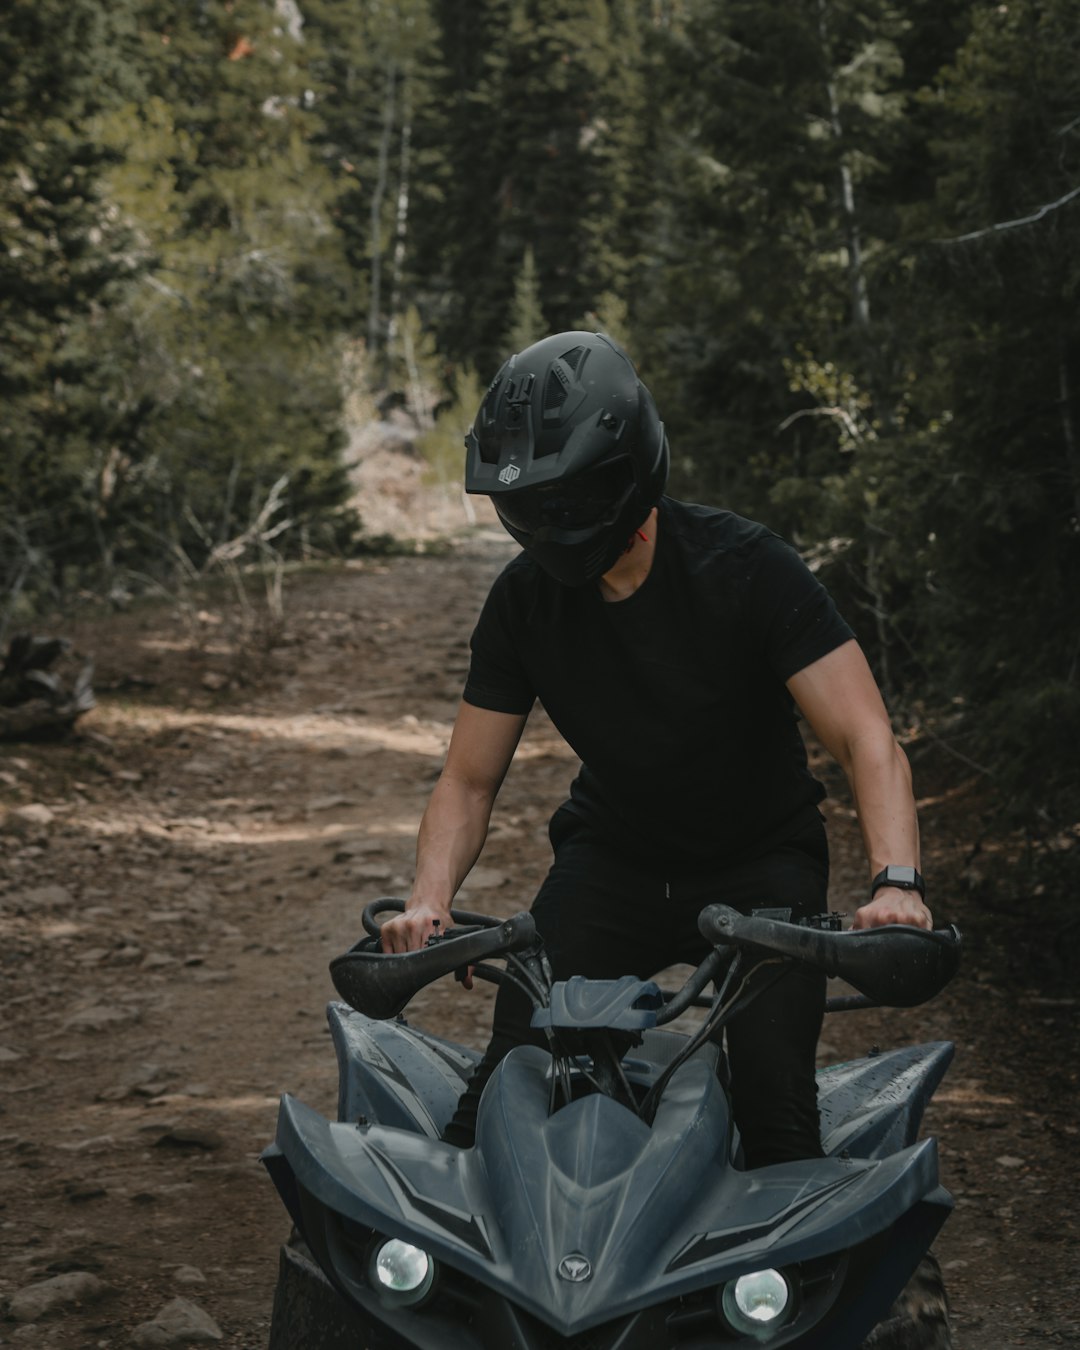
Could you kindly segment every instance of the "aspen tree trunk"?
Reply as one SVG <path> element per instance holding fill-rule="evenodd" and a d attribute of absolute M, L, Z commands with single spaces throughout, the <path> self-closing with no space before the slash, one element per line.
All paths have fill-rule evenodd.
<path fill-rule="evenodd" d="M 382 129 L 379 144 L 376 178 L 372 193 L 370 217 L 371 291 L 369 306 L 368 329 L 368 348 L 374 360 L 379 347 L 382 279 L 382 216 L 387 184 L 390 149 L 395 118 L 397 87 L 397 68 L 392 60 L 387 67 Z"/>
<path fill-rule="evenodd" d="M 832 72 L 832 60 L 828 26 L 828 0 L 818 0 L 818 29 L 827 70 L 826 86 L 832 135 L 838 149 L 843 220 L 848 252 L 848 271 L 851 294 L 853 323 L 864 330 L 870 324 L 870 305 L 861 248 L 861 237 L 858 225 L 853 178 L 844 147 L 844 130 L 837 88 Z"/>
<path fill-rule="evenodd" d="M 395 231 L 392 267 L 391 297 L 389 307 L 388 344 L 392 346 L 396 337 L 401 308 L 401 298 L 407 243 L 410 190 L 411 140 L 412 124 L 408 82 L 403 78 L 398 184 L 395 218 Z"/>

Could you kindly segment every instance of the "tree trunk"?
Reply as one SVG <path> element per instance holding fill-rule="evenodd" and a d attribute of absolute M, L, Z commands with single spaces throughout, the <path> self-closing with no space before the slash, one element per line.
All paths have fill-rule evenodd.
<path fill-rule="evenodd" d="M 402 306 L 401 299 L 407 240 L 410 188 L 411 142 L 411 115 L 407 82 L 403 82 L 398 190 L 396 210 L 388 341 L 392 344 L 397 331 L 398 321 Z"/>
<path fill-rule="evenodd" d="M 874 537 L 875 526 L 869 522 L 864 583 L 870 598 L 870 606 L 873 616 L 878 649 L 877 658 L 879 684 L 885 703 L 891 713 L 894 693 L 889 650 L 889 640 L 885 596 L 881 588 L 879 577 L 879 560 L 877 543 Z"/>
<path fill-rule="evenodd" d="M 370 216 L 371 291 L 369 303 L 368 330 L 368 346 L 372 359 L 376 357 L 379 345 L 381 318 L 382 252 L 382 216 L 387 184 L 389 157 L 396 109 L 397 75 L 396 66 L 392 60 L 387 67 L 382 129 L 379 143 L 376 178 L 372 194 Z"/>
<path fill-rule="evenodd" d="M 818 25 L 824 61 L 829 72 L 826 82 L 831 131 L 838 150 L 843 222 L 848 254 L 848 272 L 851 295 L 853 321 L 857 327 L 866 329 L 870 322 L 870 304 L 861 248 L 861 237 L 858 225 L 853 178 L 844 147 L 844 129 L 836 84 L 832 76 L 832 60 L 828 28 L 828 0 L 818 0 Z"/>

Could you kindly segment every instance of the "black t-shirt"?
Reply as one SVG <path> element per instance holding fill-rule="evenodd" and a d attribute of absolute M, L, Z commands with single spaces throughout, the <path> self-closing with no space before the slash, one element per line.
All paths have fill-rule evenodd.
<path fill-rule="evenodd" d="M 670 872 L 758 855 L 796 833 L 814 818 L 825 789 L 811 776 L 786 679 L 853 637 L 827 592 L 791 547 L 763 526 L 728 512 L 662 498 L 653 567 L 639 589 L 623 601 L 605 602 L 597 586 L 570 589 L 554 581 L 525 553 L 513 559 L 496 579 L 472 637 L 472 662 L 463 697 L 470 705 L 524 715 L 538 697 L 556 727 L 583 762 L 567 805 L 623 851 Z"/>

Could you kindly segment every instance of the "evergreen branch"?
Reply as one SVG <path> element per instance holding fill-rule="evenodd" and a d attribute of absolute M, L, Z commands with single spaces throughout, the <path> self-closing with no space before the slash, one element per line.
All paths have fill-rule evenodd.
<path fill-rule="evenodd" d="M 1058 209 L 1080 195 L 1080 186 L 1067 193 L 1056 201 L 1045 204 L 1031 215 L 1009 221 L 1001 222 L 949 239 L 939 239 L 933 242 L 944 245 L 950 245 L 968 242 L 996 233 L 1036 223 L 1052 212 Z"/>

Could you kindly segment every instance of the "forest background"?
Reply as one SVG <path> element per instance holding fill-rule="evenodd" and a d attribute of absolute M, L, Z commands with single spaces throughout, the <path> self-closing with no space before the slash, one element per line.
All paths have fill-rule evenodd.
<path fill-rule="evenodd" d="M 672 491 L 761 519 L 798 545 L 858 629 L 903 737 L 938 744 L 958 775 L 982 784 L 997 836 L 1012 839 L 1009 889 L 1066 901 L 1080 878 L 1080 310 L 1080 8 L 1076 0 L 576 0 L 108 0 L 1 0 L 0 30 L 0 639 L 83 595 L 123 598 L 205 574 L 217 562 L 333 559 L 374 545 L 342 463 L 346 426 L 395 408 L 412 421 L 434 476 L 459 475 L 462 433 L 502 357 L 549 331 L 581 326 L 608 331 L 630 348 L 665 417 L 673 448 Z"/>

